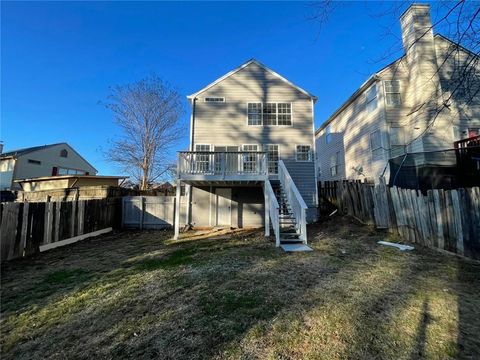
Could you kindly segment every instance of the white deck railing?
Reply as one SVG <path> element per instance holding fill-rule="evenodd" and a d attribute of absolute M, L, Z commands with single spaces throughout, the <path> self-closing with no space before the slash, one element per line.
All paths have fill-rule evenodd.
<path fill-rule="evenodd" d="M 236 152 L 221 152 L 183 151 L 178 153 L 178 171 L 179 175 L 185 174 L 194 175 L 267 175 L 267 160 L 265 152 L 250 152 L 246 151 Z"/>
<path fill-rule="evenodd" d="M 306 213 L 307 209 L 308 208 L 299 191 L 289 173 L 283 161 L 280 160 L 278 170 L 279 179 L 282 186 L 286 195 L 288 202 L 290 205 L 297 224 L 297 230 L 299 230 L 300 235 L 300 239 L 307 245 Z"/>
<path fill-rule="evenodd" d="M 269 235 L 270 230 L 269 227 L 270 225 L 268 219 L 269 218 L 271 222 L 275 237 L 276 247 L 280 246 L 280 234 L 279 211 L 279 204 L 276 197 L 272 187 L 269 181 L 265 181 L 264 185 L 265 207 L 266 205 L 265 218 L 265 228 L 266 235 Z"/>

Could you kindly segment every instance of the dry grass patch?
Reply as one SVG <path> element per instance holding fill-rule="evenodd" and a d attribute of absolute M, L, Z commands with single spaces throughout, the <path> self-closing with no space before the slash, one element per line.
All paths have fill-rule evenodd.
<path fill-rule="evenodd" d="M 387 236 L 341 218 L 310 227 L 310 243 L 315 252 L 287 254 L 277 248 L 258 231 L 191 232 L 174 241 L 170 232 L 152 231 L 119 233 L 57 249 L 28 259 L 8 263 L 2 268 L 1 341 L 3 358 L 35 359 L 64 358 L 109 359 L 113 358 L 220 359 L 344 359 L 405 359 L 424 358 L 439 359 L 475 357 L 480 351 L 478 309 L 480 305 L 480 265 L 424 249 L 406 253 L 377 245 L 376 241 Z"/>

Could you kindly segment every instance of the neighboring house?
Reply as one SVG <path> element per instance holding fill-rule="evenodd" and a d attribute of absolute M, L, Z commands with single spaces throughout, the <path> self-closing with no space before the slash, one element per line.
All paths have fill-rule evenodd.
<path fill-rule="evenodd" d="M 317 164 L 320 181 L 367 178 L 376 181 L 384 174 L 388 181 L 389 171 L 389 159 L 397 157 L 397 168 L 406 153 L 417 153 L 413 158 L 414 176 L 419 177 L 426 173 L 431 179 L 435 168 L 455 165 L 455 151 L 439 154 L 430 152 L 445 149 L 453 149 L 455 141 L 479 134 L 480 125 L 480 69 L 470 76 L 469 89 L 462 88 L 459 80 L 465 70 L 465 65 L 476 58 L 475 54 L 461 47 L 439 34 L 433 35 L 429 5 L 413 4 L 400 18 L 405 55 L 373 75 L 316 131 Z M 477 95 L 466 105 L 466 98 L 477 91 Z"/>
<path fill-rule="evenodd" d="M 0 190 L 20 190 L 20 185 L 14 181 L 18 180 L 60 175 L 95 175 L 98 171 L 70 146 L 66 143 L 58 143 L 56 144 L 46 145 L 20 149 L 0 154 Z"/>
<path fill-rule="evenodd" d="M 316 97 L 295 85 L 256 60 L 250 60 L 187 98 L 192 106 L 190 137 L 190 151 L 179 152 L 177 171 L 177 201 L 180 195 L 178 183 L 188 184 L 187 193 L 190 203 L 187 216 L 187 223 L 194 226 L 262 227 L 275 213 L 269 204 L 275 205 L 273 193 L 277 196 L 281 207 L 285 199 L 285 214 L 279 215 L 296 226 L 300 238 L 306 239 L 306 234 L 301 232 L 306 222 L 315 221 L 317 216 L 317 193 L 314 157 L 314 133 L 313 110 Z M 275 232 L 279 214 L 278 210 L 273 227 Z M 179 224 L 178 220 L 176 225 L 177 235 Z"/>

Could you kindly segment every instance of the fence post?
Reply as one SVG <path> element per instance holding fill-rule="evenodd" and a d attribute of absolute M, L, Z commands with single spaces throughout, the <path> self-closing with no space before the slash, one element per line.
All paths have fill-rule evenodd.
<path fill-rule="evenodd" d="M 145 205 L 145 199 L 142 195 L 140 198 L 140 219 L 139 226 L 141 231 L 143 228 L 144 217 Z"/>

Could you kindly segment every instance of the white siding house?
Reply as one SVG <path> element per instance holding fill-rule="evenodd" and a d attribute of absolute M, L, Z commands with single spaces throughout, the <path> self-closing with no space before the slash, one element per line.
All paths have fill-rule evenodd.
<path fill-rule="evenodd" d="M 367 178 L 376 181 L 381 176 L 389 176 L 388 160 L 407 153 L 419 153 L 453 148 L 453 142 L 465 138 L 480 128 L 480 95 L 478 94 L 465 106 L 465 94 L 458 91 L 451 97 L 452 90 L 457 84 L 459 71 L 476 55 L 460 47 L 439 34 L 433 34 L 428 5 L 413 4 L 400 18 L 405 55 L 371 76 L 349 99 L 324 122 L 316 132 L 317 164 L 320 180 L 359 179 Z M 472 85 L 474 91 L 480 87 L 480 69 L 475 73 L 478 78 Z M 457 50 L 453 57 L 450 50 L 454 45 Z"/>
<path fill-rule="evenodd" d="M 194 226 L 227 226 L 240 227 L 263 226 L 271 220 L 268 211 L 268 191 L 272 190 L 282 201 L 282 196 L 288 197 L 292 216 L 297 216 L 296 226 L 301 230 L 300 217 L 304 216 L 303 222 L 315 221 L 317 214 L 317 192 L 314 156 L 315 150 L 313 116 L 313 106 L 317 98 L 255 60 L 250 60 L 189 97 L 191 108 L 190 151 L 178 153 L 178 181 L 188 185 L 190 201 L 188 223 Z M 305 214 L 301 215 L 300 203 L 305 205 Z"/>

